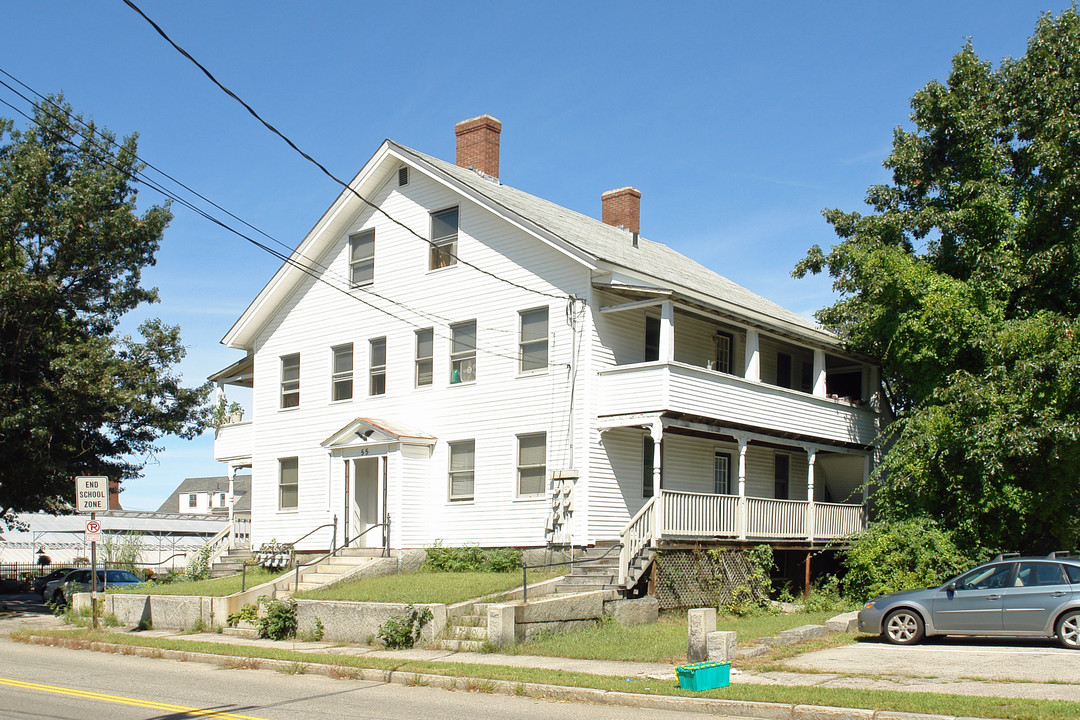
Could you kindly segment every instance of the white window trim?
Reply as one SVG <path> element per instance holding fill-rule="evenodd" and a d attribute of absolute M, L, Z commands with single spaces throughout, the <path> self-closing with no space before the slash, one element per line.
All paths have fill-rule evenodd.
<path fill-rule="evenodd" d="M 422 328 L 414 331 L 414 388 L 429 388 L 434 385 L 435 373 L 435 365 L 434 361 L 435 355 L 434 328 Z M 422 358 L 419 354 L 419 341 L 421 332 L 427 332 L 431 334 L 431 354 Z M 429 382 L 422 384 L 419 383 L 420 375 L 420 361 L 427 361 L 431 364 Z"/>
<path fill-rule="evenodd" d="M 734 495 L 733 491 L 732 473 L 734 460 L 732 449 L 724 447 L 714 447 L 713 454 L 713 490 L 714 494 L 730 495 Z M 727 481 L 728 491 L 725 493 L 716 493 L 716 459 L 718 455 L 723 455 L 727 457 Z"/>
<path fill-rule="evenodd" d="M 518 312 L 518 375 L 529 375 L 544 374 L 548 372 L 550 365 L 551 338 L 550 309 L 546 306 L 533 307 Z M 534 368 L 527 370 L 523 368 L 526 345 L 539 345 L 540 340 L 524 341 L 522 337 L 524 326 L 524 314 L 539 311 L 540 310 L 546 311 L 545 326 L 545 336 L 543 340 L 547 360 L 542 367 Z"/>
<path fill-rule="evenodd" d="M 355 352 L 354 343 L 345 343 L 331 347 L 331 378 L 330 399 L 331 403 L 342 403 L 352 401 L 355 397 Z M 347 372 L 335 372 L 337 351 L 346 349 L 347 348 L 352 360 L 352 368 Z M 345 380 L 347 378 L 351 384 L 351 391 L 349 397 L 337 399 L 335 398 L 336 384 L 339 380 Z"/>
<path fill-rule="evenodd" d="M 450 324 L 450 345 L 449 349 L 450 365 L 450 386 L 467 385 L 474 384 L 478 375 L 477 368 L 478 325 L 475 318 L 461 322 Z M 470 324 L 473 324 L 474 347 L 470 351 L 454 353 L 454 328 Z M 452 380 L 456 362 L 471 359 L 473 367 L 473 376 L 470 380 L 462 378 L 459 371 L 459 379 L 456 383 Z"/>
<path fill-rule="evenodd" d="M 547 496 L 548 474 L 548 433 L 544 431 L 535 431 L 516 434 L 514 442 L 515 478 L 515 498 L 525 500 L 543 499 Z M 521 438 L 544 435 L 544 465 L 530 465 L 524 466 L 520 464 Z M 521 493 L 521 469 L 543 467 L 544 471 L 541 490 L 537 493 Z"/>
<path fill-rule="evenodd" d="M 379 397 L 387 394 L 388 390 L 387 365 L 388 357 L 388 342 L 386 336 L 369 339 L 368 393 L 369 397 Z M 372 365 L 375 343 L 381 341 L 382 345 L 383 359 L 383 365 Z M 381 375 L 382 379 L 382 392 L 378 393 L 373 393 L 373 387 L 375 379 L 377 375 Z"/>
<path fill-rule="evenodd" d="M 300 353 L 290 353 L 290 354 L 279 356 L 279 405 L 278 409 L 284 411 L 294 410 L 300 408 L 300 372 L 301 368 L 300 361 L 301 358 Z M 296 357 L 297 376 L 296 380 L 285 380 L 285 360 Z M 295 394 L 297 399 L 296 404 L 291 406 L 285 406 L 285 396 Z M 295 383 L 295 389 L 286 390 L 286 383 Z"/>
<path fill-rule="evenodd" d="M 448 441 L 447 448 L 447 469 L 448 493 L 447 498 L 450 503 L 456 505 L 475 501 L 476 481 L 476 439 L 460 439 L 462 440 Z M 453 496 L 453 472 L 452 467 L 453 457 L 452 446 L 465 443 L 472 443 L 473 462 L 471 471 L 472 477 L 472 493 L 468 495 Z M 457 471 L 460 472 L 470 472 L 468 471 Z"/>
<path fill-rule="evenodd" d="M 436 210 L 429 213 L 429 235 L 431 242 L 428 247 L 427 262 L 427 272 L 431 273 L 444 271 L 458 267 L 460 229 L 461 214 L 459 205 L 454 205 Z M 434 217 L 451 210 L 456 210 L 458 214 L 457 221 L 457 229 L 452 240 L 450 234 L 439 238 L 434 237 Z M 445 246 L 451 246 L 449 264 L 438 267 L 433 267 L 433 252 Z"/>
<path fill-rule="evenodd" d="M 374 284 L 375 272 L 375 228 L 370 228 L 349 234 L 349 280 L 350 288 L 368 287 Z M 365 235 L 370 235 L 372 240 L 371 247 L 371 255 L 357 260 L 353 255 L 353 243 L 354 239 L 360 239 Z M 353 279 L 355 266 L 368 263 L 369 261 L 371 265 L 371 280 L 364 282 L 355 282 Z"/>
<path fill-rule="evenodd" d="M 278 471 L 277 487 L 278 491 L 278 511 L 288 513 L 299 512 L 299 456 L 290 456 L 277 459 Z M 282 506 L 282 498 L 281 491 L 284 486 L 282 482 L 282 461 L 296 460 L 296 505 L 288 507 Z"/>

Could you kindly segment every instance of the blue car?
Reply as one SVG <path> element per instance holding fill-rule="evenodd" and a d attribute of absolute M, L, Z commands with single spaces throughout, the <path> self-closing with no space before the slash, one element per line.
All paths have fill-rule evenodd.
<path fill-rule="evenodd" d="M 1045 557 L 1020 557 L 1015 554 L 997 556 L 993 561 L 976 567 L 939 587 L 895 593 L 875 598 L 866 604 L 858 614 L 858 627 L 861 632 L 880 635 L 889 642 L 900 646 L 919 643 L 924 637 L 938 635 L 990 636 L 1034 638 L 1056 638 L 1064 648 L 1080 649 L 1080 556 L 1057 551 Z"/>
<path fill-rule="evenodd" d="M 63 605 L 69 604 L 75 593 L 91 591 L 91 569 L 74 569 L 62 577 L 47 583 L 42 592 L 43 601 Z M 140 584 L 142 580 L 129 571 L 114 569 L 97 569 L 98 590 L 103 592 L 109 588 Z"/>

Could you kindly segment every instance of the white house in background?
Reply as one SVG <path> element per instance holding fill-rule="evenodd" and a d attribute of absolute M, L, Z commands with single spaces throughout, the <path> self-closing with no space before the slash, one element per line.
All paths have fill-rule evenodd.
<path fill-rule="evenodd" d="M 210 379 L 252 388 L 252 417 L 217 429 L 214 455 L 231 469 L 251 467 L 252 543 L 295 540 L 319 527 L 297 546 L 313 550 L 346 543 L 380 546 L 387 521 L 392 548 L 419 548 L 433 543 L 531 547 L 623 540 L 625 562 L 642 549 L 669 541 L 770 542 L 807 548 L 864 526 L 864 481 L 872 466 L 880 423 L 877 369 L 864 358 L 845 353 L 834 335 L 639 233 L 640 192 L 628 187 L 602 194 L 602 222 L 504 185 L 498 178 L 500 123 L 488 115 L 458 123 L 456 165 L 386 140 L 222 340 L 247 355 Z"/>
<path fill-rule="evenodd" d="M 230 478 L 225 476 L 199 477 L 185 478 L 181 483 L 158 508 L 157 513 L 168 513 L 228 515 L 231 507 L 235 513 L 250 513 L 250 475 L 240 474 L 234 476 L 230 487 Z"/>

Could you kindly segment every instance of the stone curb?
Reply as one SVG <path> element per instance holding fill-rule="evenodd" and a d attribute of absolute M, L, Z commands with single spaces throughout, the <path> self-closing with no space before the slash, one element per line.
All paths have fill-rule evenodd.
<path fill-rule="evenodd" d="M 642 694 L 553 685 L 473 678 L 458 678 L 444 675 L 364 668 L 323 663 L 301 663 L 305 673 L 325 675 L 331 677 L 398 684 L 408 686 L 426 686 L 566 701 L 587 702 L 617 706 L 664 710 L 690 711 L 757 720 L 1004 720 L 995 718 L 974 718 L 865 709 Z M 176 650 L 94 641 L 89 642 L 46 636 L 28 635 L 26 643 L 153 658 L 200 662 L 228 667 L 235 662 L 238 669 L 270 669 L 289 672 L 299 664 L 292 661 Z"/>

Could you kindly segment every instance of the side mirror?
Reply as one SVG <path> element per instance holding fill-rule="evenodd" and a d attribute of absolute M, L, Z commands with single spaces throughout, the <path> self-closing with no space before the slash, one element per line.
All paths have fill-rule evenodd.
<path fill-rule="evenodd" d="M 956 591 L 957 587 L 955 580 L 954 582 L 950 582 L 946 587 L 946 591 L 951 593 Z"/>

